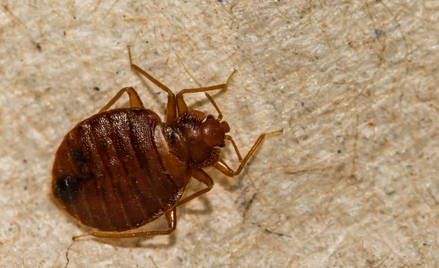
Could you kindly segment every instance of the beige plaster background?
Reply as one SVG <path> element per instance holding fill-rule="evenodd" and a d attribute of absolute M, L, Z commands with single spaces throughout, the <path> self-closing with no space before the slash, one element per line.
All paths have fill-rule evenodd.
<path fill-rule="evenodd" d="M 69 248 L 69 267 L 436 267 L 439 263 L 439 232 L 438 215 L 439 185 L 437 164 L 439 160 L 438 123 L 439 2 L 396 0 L 273 1 L 115 0 L 54 1 L 42 0 L 1 0 L 0 12 L 0 267 L 66 267 L 66 253 Z M 134 86 L 147 106 L 163 117 L 166 97 L 157 87 L 130 70 L 126 47 L 132 44 L 134 61 L 176 92 L 181 89 L 198 87 L 177 59 L 176 52 L 196 80 L 205 86 L 224 83 L 234 68 L 238 70 L 226 92 L 213 94 L 232 129 L 231 133 L 243 153 L 247 152 L 260 133 L 283 128 L 284 134 L 268 137 L 247 166 L 247 173 L 230 179 L 212 169 L 206 169 L 216 182 L 212 192 L 178 209 L 178 229 L 171 236 L 112 241 L 89 239 L 72 244 L 71 236 L 87 232 L 54 205 L 49 198 L 49 185 L 54 154 L 64 135 L 78 122 L 97 112 L 124 86 Z M 191 108 L 213 113 L 214 109 L 202 95 L 187 96 Z M 223 157 L 235 168 L 239 163 L 229 146 Z M 125 96 L 117 106 L 126 106 L 128 102 Z M 253 180 L 261 195 L 251 185 L 249 177 Z M 164 229 L 165 223 L 160 221 L 155 227 Z"/>

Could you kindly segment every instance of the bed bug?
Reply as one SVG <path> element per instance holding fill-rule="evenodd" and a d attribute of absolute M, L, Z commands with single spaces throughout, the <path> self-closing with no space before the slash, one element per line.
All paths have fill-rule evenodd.
<path fill-rule="evenodd" d="M 236 145 L 231 136 L 225 134 L 231 130 L 228 123 L 222 120 L 222 113 L 207 91 L 225 89 L 236 70 L 230 76 L 225 84 L 182 90 L 176 95 L 168 88 L 132 62 L 130 46 L 128 50 L 131 68 L 143 75 L 166 93 L 168 97 L 166 122 L 162 122 L 156 113 L 144 107 L 135 89 L 131 87 L 122 88 L 98 113 L 77 124 L 64 138 L 56 153 L 52 172 L 53 178 L 51 187 L 52 195 L 60 207 L 81 224 L 95 230 L 90 233 L 74 237 L 74 240 L 88 235 L 104 238 L 123 238 L 169 234 L 175 230 L 177 225 L 176 208 L 181 205 L 211 190 L 215 183 L 202 168 L 213 166 L 226 175 L 232 177 L 240 173 L 249 159 L 263 140 L 266 135 L 282 132 L 278 131 L 261 134 L 246 156 L 242 158 Z M 189 110 L 183 98 L 183 94 L 203 92 L 219 114 L 217 118 L 211 115 L 207 115 L 197 110 Z M 220 158 L 220 148 L 225 147 L 225 140 L 230 140 L 241 164 L 235 172 Z M 165 214 L 168 225 L 168 230 L 138 231 L 137 229 Z M 187 186 L 193 178 L 204 184 L 205 188 L 187 197 L 182 198 Z M 125 92 L 129 95 L 130 108 L 109 109 Z"/>

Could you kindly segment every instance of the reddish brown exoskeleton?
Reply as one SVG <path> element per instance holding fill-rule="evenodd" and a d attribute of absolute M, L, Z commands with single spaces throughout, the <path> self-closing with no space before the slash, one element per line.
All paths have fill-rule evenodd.
<path fill-rule="evenodd" d="M 169 89 L 132 62 L 130 47 L 128 46 L 131 68 L 139 72 L 168 94 L 167 113 L 166 123 L 162 123 L 157 114 L 150 110 L 145 109 L 136 91 L 132 87 L 122 88 L 111 101 L 96 114 L 76 125 L 65 137 L 57 151 L 53 168 L 52 195 L 65 211 L 82 224 L 97 231 L 76 237 L 72 239 L 90 235 L 105 238 L 121 238 L 169 234 L 176 229 L 177 222 L 176 207 L 181 205 L 211 190 L 214 184 L 213 180 L 203 171 L 204 167 L 213 166 L 226 175 L 231 177 L 239 174 L 266 135 L 280 132 L 262 133 L 243 160 L 232 138 L 224 133 L 230 132 L 230 127 L 222 118 L 220 110 L 207 91 L 222 89 L 226 88 L 234 71 L 225 84 L 208 87 L 181 90 L 176 96 Z M 196 110 L 189 110 L 183 98 L 184 93 L 204 92 L 219 114 L 218 119 Z M 231 141 L 241 163 L 235 172 L 221 159 L 219 147 L 224 147 L 226 139 Z M 157 219 L 165 213 L 169 229 L 164 230 L 127 232 L 138 228 Z M 181 199 L 192 177 L 205 184 L 207 188 Z M 125 92 L 129 95 L 131 108 L 108 110 Z"/>

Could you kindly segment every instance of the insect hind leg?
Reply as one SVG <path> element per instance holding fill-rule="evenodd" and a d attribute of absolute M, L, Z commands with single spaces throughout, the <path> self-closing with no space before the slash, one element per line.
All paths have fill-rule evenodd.
<path fill-rule="evenodd" d="M 176 229 L 177 225 L 177 221 L 176 208 L 174 208 L 166 212 L 165 214 L 168 224 L 168 230 L 158 230 L 138 232 L 128 232 L 130 233 L 123 232 L 119 233 L 99 232 L 92 232 L 90 233 L 72 237 L 74 241 L 84 237 L 91 236 L 108 239 L 129 238 L 148 236 L 163 235 L 167 235 L 172 233 Z"/>
<path fill-rule="evenodd" d="M 167 119 L 166 121 L 167 125 L 174 125 L 176 118 L 176 100 L 175 95 L 171 90 L 149 74 L 138 66 L 134 64 L 133 65 L 131 53 L 130 46 L 127 46 L 129 55 L 130 63 L 131 68 L 137 71 L 148 79 L 168 94 L 167 113 Z"/>
<path fill-rule="evenodd" d="M 131 108 L 132 107 L 137 108 L 144 108 L 143 104 L 137 93 L 135 89 L 131 87 L 127 87 L 123 88 L 111 99 L 109 103 L 102 108 L 99 112 L 100 113 L 106 112 L 122 95 L 122 94 L 126 92 L 129 95 Z"/>

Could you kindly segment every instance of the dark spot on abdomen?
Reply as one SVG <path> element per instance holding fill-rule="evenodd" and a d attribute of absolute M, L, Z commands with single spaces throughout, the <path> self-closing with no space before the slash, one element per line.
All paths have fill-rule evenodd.
<path fill-rule="evenodd" d="M 76 202 L 79 191 L 78 179 L 76 177 L 68 175 L 63 175 L 57 179 L 56 184 L 54 191 L 54 195 L 62 201 L 63 203 L 68 204 L 72 204 Z"/>
<path fill-rule="evenodd" d="M 80 147 L 74 147 L 69 150 L 71 150 L 74 163 L 80 167 L 81 168 L 83 167 L 86 162 L 86 159 L 82 150 Z"/>

